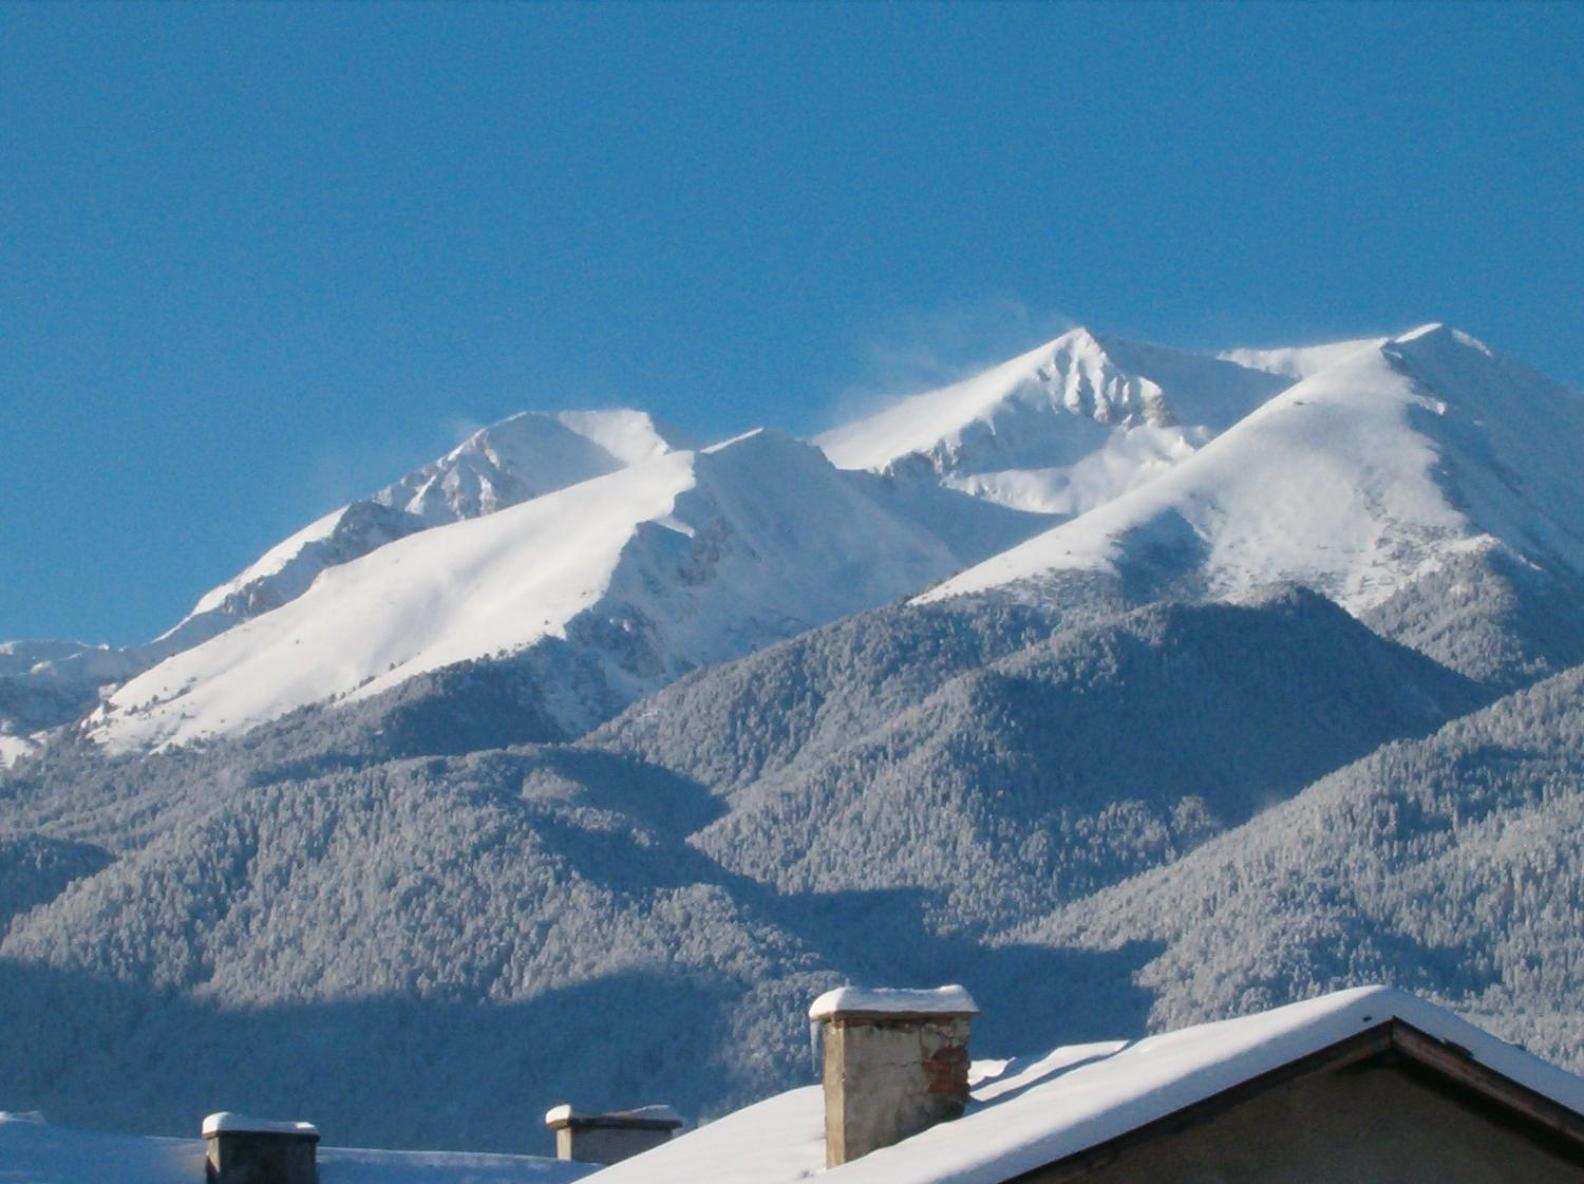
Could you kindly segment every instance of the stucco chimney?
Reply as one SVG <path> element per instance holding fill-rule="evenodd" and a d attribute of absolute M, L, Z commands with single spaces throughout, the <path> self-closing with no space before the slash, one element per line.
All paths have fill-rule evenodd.
<path fill-rule="evenodd" d="M 835 1167 L 906 1138 L 944 1120 L 960 1117 L 968 1097 L 968 1047 L 972 1017 L 980 1013 L 966 989 L 958 985 L 929 990 L 839 988 L 818 998 L 810 1008 L 809 1019 L 823 1025 L 826 1166 Z"/>
<path fill-rule="evenodd" d="M 570 1105 L 560 1105 L 546 1112 L 545 1124 L 556 1133 L 557 1159 L 610 1166 L 668 1141 L 683 1124 L 682 1120 L 669 1106 L 652 1105 L 633 1110 L 594 1114 L 577 1113 Z"/>
<path fill-rule="evenodd" d="M 317 1184 L 316 1148 L 320 1138 L 319 1130 L 310 1123 L 261 1120 L 229 1112 L 219 1112 L 207 1116 L 202 1123 L 201 1132 L 206 1144 L 205 1174 L 208 1184 Z"/>

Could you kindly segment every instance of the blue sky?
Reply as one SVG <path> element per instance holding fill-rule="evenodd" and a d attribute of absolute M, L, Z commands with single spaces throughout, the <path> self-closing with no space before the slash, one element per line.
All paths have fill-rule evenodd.
<path fill-rule="evenodd" d="M 466 427 L 530 407 L 640 405 L 704 437 L 763 423 L 809 432 L 861 399 L 1035 343 L 1069 317 L 1097 328 L 1192 347 L 1325 339 L 1448 319 L 1578 388 L 1584 380 L 1584 5 L 598 5 L 0 5 L 0 634 L 127 642 L 162 631 L 204 590 L 310 519 L 448 448 Z"/>

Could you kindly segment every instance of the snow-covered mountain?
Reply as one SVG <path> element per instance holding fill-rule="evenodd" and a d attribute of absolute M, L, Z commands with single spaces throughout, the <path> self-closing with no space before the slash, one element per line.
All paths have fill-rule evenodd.
<path fill-rule="evenodd" d="M 1452 329 L 1432 325 L 1397 337 L 1201 356 L 1076 330 L 983 373 L 819 436 L 816 450 L 768 432 L 699 451 L 640 411 L 526 413 L 482 430 L 439 459 L 304 528 L 199 600 L 185 620 L 150 644 L 121 651 L 68 647 L 0 668 L 1 762 L 37 746 L 36 731 L 78 719 L 108 688 L 118 688 L 88 722 L 93 737 L 119 751 L 243 730 L 299 707 L 366 699 L 418 675 L 460 662 L 523 658 L 546 689 L 554 727 L 575 734 L 682 674 L 849 613 L 912 594 L 938 598 L 1002 588 L 1038 601 L 1061 572 L 1102 573 L 1138 603 L 1162 594 L 1236 598 L 1266 583 L 1304 582 L 1362 613 L 1469 557 L 1499 552 L 1537 570 L 1584 577 L 1584 494 L 1572 476 L 1584 462 L 1584 400 Z"/>
<path fill-rule="evenodd" d="M 125 647 L 92 646 L 66 641 L 0 642 L 0 768 L 39 746 L 28 734 L 69 722 L 92 706 L 101 688 L 117 686 L 146 669 L 300 596 L 324 570 L 355 560 L 399 538 L 436 526 L 481 516 L 666 453 L 686 439 L 639 410 L 618 409 L 605 411 L 523 412 L 475 432 L 450 452 L 367 497 L 336 509 L 280 542 L 241 572 L 204 594 L 180 623 L 148 643 Z"/>
<path fill-rule="evenodd" d="M 185 619 L 148 647 L 157 661 L 300 596 L 324 569 L 354 560 L 389 542 L 430 527 L 480 517 L 548 493 L 669 452 L 681 438 L 642 412 L 619 409 L 608 411 L 521 413 L 478 431 L 441 458 L 410 473 L 371 496 L 334 511 L 276 545 L 234 578 L 203 595 Z"/>
<path fill-rule="evenodd" d="M 0 642 L 0 771 L 41 748 L 47 731 L 72 722 L 93 706 L 100 688 L 118 685 L 147 665 L 126 650 L 71 641 L 42 640 Z"/>
<path fill-rule="evenodd" d="M 1273 581 L 1301 582 L 1322 591 L 1355 612 L 1368 609 L 1463 554 L 1502 549 L 1534 565 L 1578 576 L 1584 564 L 1584 399 L 1459 331 L 1431 324 L 1383 342 L 1266 361 L 1312 371 L 1164 475 L 986 561 L 927 594 L 931 598 L 1030 585 L 1056 571 L 1105 571 L 1137 586 L 1228 598 Z"/>
<path fill-rule="evenodd" d="M 901 400 L 876 415 L 826 432 L 816 440 L 838 466 L 930 479 L 1002 504 L 1035 511 L 1077 516 L 1157 477 L 1293 381 L 1290 376 L 1230 361 L 1097 336 L 1080 327 L 1005 363 L 956 384 Z"/>
<path fill-rule="evenodd" d="M 839 616 L 898 598 L 961 567 L 965 560 L 935 532 L 885 505 L 864 475 L 839 472 L 817 449 L 777 433 L 758 431 L 704 450 L 660 451 L 652 458 L 510 507 L 391 541 L 359 559 L 325 569 L 306 592 L 278 608 L 165 661 L 119 689 L 91 721 L 91 735 L 115 749 L 179 743 L 243 729 L 309 704 L 367 698 L 421 673 L 457 663 L 551 647 L 556 653 L 557 717 L 572 735 L 693 668 L 736 656 Z M 979 516 L 985 508 L 960 495 L 958 512 Z"/>

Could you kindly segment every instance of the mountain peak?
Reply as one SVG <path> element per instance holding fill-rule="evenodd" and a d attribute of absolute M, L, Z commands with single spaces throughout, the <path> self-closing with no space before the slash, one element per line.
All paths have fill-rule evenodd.
<path fill-rule="evenodd" d="M 958 383 L 903 399 L 875 415 L 825 433 L 815 441 L 838 467 L 919 475 L 1013 509 L 1070 515 L 1080 513 L 1167 469 L 1291 383 L 1289 379 L 1228 361 L 1100 335 L 1080 325 L 1030 351 Z"/>
<path fill-rule="evenodd" d="M 1112 352 L 1128 343 L 1103 340 L 1080 326 L 1010 360 L 948 386 L 901 399 L 875 415 L 820 435 L 815 441 L 839 467 L 883 470 L 910 456 L 920 456 L 939 472 L 981 469 L 983 458 L 1003 461 L 1032 435 L 1046 438 L 1053 429 L 1067 434 L 1082 427 L 1051 428 L 1071 416 L 1105 426 L 1165 425 L 1174 419 L 1161 384 L 1146 374 L 1132 372 L 1116 361 Z"/>
<path fill-rule="evenodd" d="M 1197 595 L 1236 596 L 1263 582 L 1294 581 L 1310 584 L 1358 613 L 1471 550 L 1496 545 L 1554 570 L 1584 575 L 1584 497 L 1574 476 L 1584 461 L 1584 402 L 1543 376 L 1496 354 L 1474 336 L 1435 322 L 1366 348 L 1348 348 L 1331 364 L 1293 385 L 1155 481 L 1141 485 L 967 571 L 927 595 L 931 599 L 1045 578 L 1061 570 L 1105 570 L 1126 580 L 1188 589 Z"/>
<path fill-rule="evenodd" d="M 1433 334 L 1447 332 L 1447 326 L 1441 322 L 1428 322 L 1396 336 L 1392 341 L 1400 343 L 1412 341 Z"/>
<path fill-rule="evenodd" d="M 1497 355 L 1488 345 L 1473 335 L 1440 322 L 1432 322 L 1420 326 L 1391 339 L 1381 348 L 1390 357 L 1410 356 L 1427 357 L 1433 355 L 1450 359 L 1460 354 L 1472 353 L 1487 359 L 1494 359 Z"/>

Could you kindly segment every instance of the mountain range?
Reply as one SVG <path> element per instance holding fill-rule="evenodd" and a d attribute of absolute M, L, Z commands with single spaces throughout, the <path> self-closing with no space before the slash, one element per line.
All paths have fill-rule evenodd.
<path fill-rule="evenodd" d="M 1387 338 L 1201 355 L 1075 330 L 1003 364 L 803 442 L 767 428 L 702 444 L 636 411 L 524 413 L 477 432 L 448 454 L 304 528 L 203 598 L 163 636 L 124 650 L 38 640 L 0 644 L 0 1033 L 0 1104 L 83 1125 L 182 1131 L 193 1114 L 224 1108 L 306 1113 L 346 1141 L 543 1149 L 530 1117 L 554 1102 L 618 1106 L 661 1099 L 703 1118 L 806 1075 L 800 1005 L 835 982 L 967 982 L 987 1012 L 976 1036 L 990 1052 L 1218 1017 L 1364 981 L 1392 981 L 1430 995 L 1562 1063 L 1581 1063 L 1578 819 L 1584 768 L 1584 399 L 1454 328 L 1432 324 Z"/>

